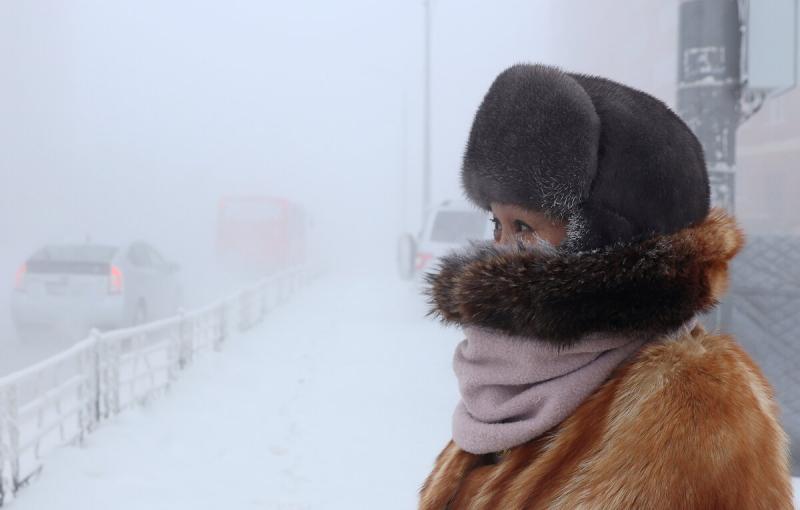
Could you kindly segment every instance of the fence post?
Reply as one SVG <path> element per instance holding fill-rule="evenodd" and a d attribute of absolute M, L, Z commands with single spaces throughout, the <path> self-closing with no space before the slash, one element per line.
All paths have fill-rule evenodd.
<path fill-rule="evenodd" d="M 92 334 L 96 344 L 97 388 L 96 392 L 97 396 L 96 414 L 98 423 L 101 419 L 106 419 L 118 413 L 120 409 L 120 376 L 119 372 L 120 356 L 118 343 L 113 345 L 105 341 L 99 331 L 93 329 Z"/>
<path fill-rule="evenodd" d="M 167 367 L 168 386 L 172 384 L 177 378 L 177 371 L 179 367 L 181 332 L 181 323 L 179 322 L 174 330 L 174 336 L 169 337 L 171 339 L 168 351 L 168 369 Z M 178 312 L 180 317 L 183 311 L 183 308 L 179 308 Z"/>
<path fill-rule="evenodd" d="M 218 320 L 219 324 L 219 332 L 215 339 L 214 346 L 214 351 L 220 351 L 222 343 L 226 340 L 228 332 L 228 323 L 227 325 L 228 318 L 227 309 L 228 305 L 227 301 L 223 301 L 220 305 L 218 314 L 219 314 Z"/>
<path fill-rule="evenodd" d="M 182 307 L 179 311 L 180 320 L 179 321 L 178 348 L 178 367 L 183 370 L 192 360 L 193 356 L 192 335 L 188 335 L 189 323 L 186 317 L 185 311 Z"/>
<path fill-rule="evenodd" d="M 5 391 L 5 400 L 4 409 L 5 425 L 7 440 L 7 459 L 6 463 L 8 467 L 7 481 L 7 485 L 4 489 L 4 498 L 10 496 L 12 500 L 14 495 L 20 484 L 19 433 L 18 398 L 16 384 L 11 384 Z"/>
<path fill-rule="evenodd" d="M 13 484 L 10 475 L 10 445 L 7 439 L 6 424 L 7 420 L 6 413 L 5 397 L 4 393 L 0 393 L 0 506 L 3 505 L 6 499 L 5 494 L 13 494 Z"/>
<path fill-rule="evenodd" d="M 100 335 L 98 329 L 92 329 L 90 333 L 92 340 L 92 355 L 94 368 L 93 373 L 94 378 L 93 387 L 94 393 L 93 397 L 94 401 L 93 403 L 94 425 L 98 424 L 102 419 L 104 411 L 103 406 L 104 394 L 103 387 L 104 381 L 103 372 L 104 372 L 102 351 L 103 347 L 100 341 Z"/>
<path fill-rule="evenodd" d="M 247 329 L 247 317 L 248 313 L 247 298 L 248 292 L 245 290 L 240 293 L 238 297 L 238 331 L 242 332 Z"/>
<path fill-rule="evenodd" d="M 92 382 L 94 379 L 94 357 L 93 359 L 94 346 L 92 345 L 89 349 L 82 351 L 79 355 L 78 369 L 81 380 L 78 386 L 78 412 L 79 432 L 78 441 L 80 445 L 84 444 L 85 439 L 85 435 L 89 433 L 93 427 L 92 423 L 94 414 L 93 409 L 94 399 L 96 395 L 92 387 Z"/>
<path fill-rule="evenodd" d="M 78 365 L 77 369 L 81 380 L 78 385 L 77 390 L 78 405 L 77 409 L 78 429 L 78 444 L 84 444 L 84 432 L 86 429 L 86 420 L 87 420 L 85 407 L 86 397 L 85 379 L 86 377 L 85 357 L 84 353 L 80 353 L 78 357 Z"/>
<path fill-rule="evenodd" d="M 264 283 L 259 285 L 258 289 L 259 303 L 260 307 L 259 314 L 259 322 L 263 321 L 266 316 L 268 312 L 267 299 L 267 294 Z"/>
<path fill-rule="evenodd" d="M 109 386 L 113 415 L 119 414 L 121 407 L 120 403 L 121 381 L 120 371 L 121 357 L 120 341 L 116 340 L 114 344 L 109 346 L 109 352 L 111 355 L 108 360 Z"/>

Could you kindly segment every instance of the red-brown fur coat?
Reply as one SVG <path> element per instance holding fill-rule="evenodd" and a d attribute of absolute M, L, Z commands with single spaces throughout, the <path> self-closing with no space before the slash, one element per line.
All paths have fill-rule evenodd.
<path fill-rule="evenodd" d="M 507 331 L 541 333 L 541 328 L 558 330 L 554 341 L 571 344 L 583 332 L 598 330 L 625 332 L 635 329 L 652 333 L 654 339 L 624 365 L 568 418 L 544 436 L 495 455 L 471 455 L 450 442 L 440 454 L 421 491 L 420 510 L 461 509 L 793 509 L 786 437 L 781 427 L 771 387 L 753 361 L 730 336 L 707 333 L 700 325 L 690 330 L 675 326 L 712 307 L 726 290 L 728 261 L 742 248 L 743 237 L 732 218 L 716 210 L 703 223 L 671 235 L 589 254 L 583 260 L 571 259 L 580 269 L 568 268 L 562 254 L 545 254 L 521 251 L 505 252 L 486 248 L 445 259 L 441 271 L 430 278 L 434 312 L 450 323 L 489 325 Z M 558 309 L 532 297 L 537 289 L 555 297 L 559 288 L 582 294 L 563 297 L 580 316 L 559 331 Z M 509 278 L 509 271 L 517 277 L 506 281 L 506 292 L 513 294 L 491 312 L 490 301 L 500 295 L 502 284 L 485 278 Z M 632 306 L 628 321 L 625 309 L 608 311 L 609 302 Z M 593 308 L 592 299 L 601 299 L 604 292 L 610 294 L 608 301 Z M 549 279 L 542 267 L 562 271 Z M 546 319 L 544 326 L 535 324 L 537 317 Z M 602 273 L 613 268 L 614 275 Z"/>

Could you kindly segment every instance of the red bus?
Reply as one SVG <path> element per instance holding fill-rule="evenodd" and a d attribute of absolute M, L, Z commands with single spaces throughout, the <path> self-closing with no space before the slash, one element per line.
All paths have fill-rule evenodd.
<path fill-rule="evenodd" d="M 255 196 L 231 196 L 222 198 L 219 204 L 217 238 L 217 258 L 226 270 L 243 273 L 260 275 L 282 270 L 296 264 L 304 262 L 306 257 L 306 218 L 302 207 L 283 198 L 253 195 Z"/>

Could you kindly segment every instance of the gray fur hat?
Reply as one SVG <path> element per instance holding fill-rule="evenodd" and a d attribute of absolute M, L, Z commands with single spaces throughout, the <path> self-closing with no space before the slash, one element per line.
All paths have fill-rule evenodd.
<path fill-rule="evenodd" d="M 568 235 L 563 247 L 575 251 L 593 249 L 674 232 L 703 220 L 709 212 L 709 184 L 701 145 L 687 125 L 662 102 L 643 92 L 603 78 L 569 73 L 545 65 L 515 65 L 499 75 L 489 89 L 474 119 L 463 161 L 462 182 L 468 198 L 487 211 L 493 202 L 518 205 L 568 222 Z"/>

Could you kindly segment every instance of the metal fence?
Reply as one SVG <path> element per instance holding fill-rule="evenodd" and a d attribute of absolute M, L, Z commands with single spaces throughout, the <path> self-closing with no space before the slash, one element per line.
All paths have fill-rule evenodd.
<path fill-rule="evenodd" d="M 89 337 L 61 353 L 0 379 L 0 506 L 12 500 L 17 491 L 29 483 L 42 469 L 43 458 L 53 449 L 66 444 L 79 444 L 104 421 L 167 390 L 199 352 L 220 349 L 232 330 L 244 331 L 261 321 L 270 309 L 287 299 L 308 277 L 308 272 L 294 269 L 268 278 L 204 308 L 136 327 L 105 332 L 93 331 Z"/>
<path fill-rule="evenodd" d="M 730 317 L 726 321 L 726 326 L 760 366 L 775 389 L 782 414 L 782 422 L 791 439 L 793 470 L 795 475 L 800 474 L 800 386 L 800 281 L 800 238 L 788 236 L 751 236 L 742 253 L 734 259 L 731 277 L 731 291 L 728 303 Z"/>

